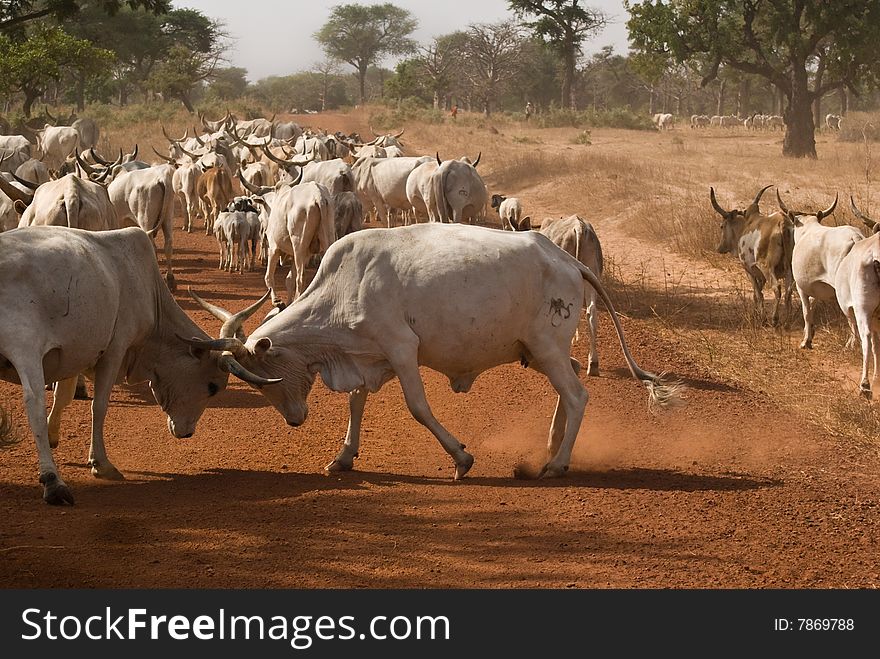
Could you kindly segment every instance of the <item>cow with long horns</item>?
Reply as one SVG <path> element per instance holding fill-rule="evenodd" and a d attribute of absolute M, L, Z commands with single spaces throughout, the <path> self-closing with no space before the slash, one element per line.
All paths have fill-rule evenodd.
<path fill-rule="evenodd" d="M 442 161 L 437 152 L 436 159 L 438 166 L 431 178 L 433 214 L 439 221 L 460 223 L 465 220 L 471 221 L 483 217 L 488 199 L 488 193 L 485 183 L 476 170 L 481 158 L 481 152 L 472 164 L 465 159 Z"/>
<path fill-rule="evenodd" d="M 39 456 L 39 477 L 45 501 L 52 504 L 74 503 L 72 493 L 60 476 L 50 450 L 59 442 L 61 411 L 71 400 L 78 373 L 93 372 L 95 384 L 89 463 L 93 476 L 118 480 L 122 476 L 107 457 L 104 441 L 104 422 L 113 385 L 121 380 L 133 383 L 148 381 L 156 400 L 168 416 L 168 428 L 176 438 L 190 437 L 210 398 L 225 388 L 230 373 L 258 387 L 279 382 L 249 373 L 231 354 L 194 347 L 185 342 L 210 338 L 179 308 L 161 278 L 150 239 L 140 229 L 130 228 L 106 232 L 92 232 L 53 227 L 20 230 L 0 235 L 0 280 L 19 282 L 16 286 L 0 287 L 0 304 L 7 312 L 0 315 L 0 379 L 20 384 Z M 52 412 L 47 420 L 44 387 L 50 381 L 58 381 Z M 229 320 L 236 326 L 257 310 L 257 303 Z"/>
<path fill-rule="evenodd" d="M 813 212 L 792 210 L 787 207 L 777 190 L 777 199 L 780 207 L 788 216 L 793 225 L 794 245 L 792 255 L 792 273 L 801 303 L 804 320 L 804 335 L 800 348 L 811 349 L 815 328 L 813 319 L 816 301 L 827 301 L 836 299 L 835 289 L 837 273 L 841 263 L 856 243 L 864 239 L 863 233 L 849 225 L 831 227 L 822 225 L 822 220 L 834 213 L 838 200 L 837 194 L 831 205 L 826 209 Z"/>
<path fill-rule="evenodd" d="M 773 326 L 779 324 L 779 306 L 784 295 L 786 317 L 790 313 L 793 282 L 791 267 L 791 257 L 794 244 L 793 227 L 787 215 L 779 211 L 768 216 L 760 213 L 759 202 L 764 192 L 773 185 L 767 185 L 759 191 L 749 206 L 744 209 L 725 210 L 717 201 L 714 188 L 710 188 L 710 200 L 713 208 L 722 217 L 721 236 L 717 252 L 733 254 L 740 260 L 752 285 L 756 308 L 762 319 L 764 318 L 764 286 L 769 285 L 776 297 L 772 319 Z"/>

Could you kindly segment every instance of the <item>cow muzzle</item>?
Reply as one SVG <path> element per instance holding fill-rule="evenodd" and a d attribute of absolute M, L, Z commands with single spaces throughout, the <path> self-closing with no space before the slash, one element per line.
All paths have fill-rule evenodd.
<path fill-rule="evenodd" d="M 194 435 L 195 429 L 195 422 L 186 422 L 176 421 L 170 417 L 168 417 L 168 426 L 169 430 L 174 437 L 178 439 L 185 439 L 190 438 Z"/>

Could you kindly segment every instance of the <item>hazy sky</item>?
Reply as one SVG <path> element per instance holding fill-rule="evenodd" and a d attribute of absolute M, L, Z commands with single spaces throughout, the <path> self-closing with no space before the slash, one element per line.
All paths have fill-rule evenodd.
<path fill-rule="evenodd" d="M 174 6 L 198 9 L 208 16 L 223 20 L 234 41 L 227 55 L 231 65 L 246 68 L 251 81 L 273 75 L 284 75 L 311 68 L 313 64 L 323 59 L 323 53 L 312 36 L 326 20 L 331 7 L 355 0 L 174 0 Z M 420 42 L 428 42 L 435 36 L 451 32 L 474 22 L 493 22 L 509 16 L 506 0 L 390 0 L 396 5 L 410 10 L 420 23 L 414 37 Z M 627 16 L 622 0 L 587 0 L 586 5 L 603 9 L 612 21 L 604 31 L 585 45 L 585 52 L 591 53 L 606 45 L 613 45 L 616 52 L 625 53 L 628 47 L 625 24 Z M 367 0 L 360 0 L 362 4 L 378 4 Z"/>

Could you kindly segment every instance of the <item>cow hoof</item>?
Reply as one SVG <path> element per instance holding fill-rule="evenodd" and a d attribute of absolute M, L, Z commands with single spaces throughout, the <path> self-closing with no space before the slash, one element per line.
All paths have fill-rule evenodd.
<path fill-rule="evenodd" d="M 175 278 L 173 274 L 169 272 L 166 276 L 166 282 L 168 287 L 171 292 L 176 292 L 176 282 Z"/>
<path fill-rule="evenodd" d="M 800 344 L 800 348 L 803 349 L 811 349 L 813 348 L 812 343 L 811 341 L 805 341 Z"/>
<path fill-rule="evenodd" d="M 83 386 L 77 386 L 74 395 L 74 400 L 90 400 L 87 389 L 84 384 Z"/>
<path fill-rule="evenodd" d="M 74 499 L 70 490 L 66 484 L 54 473 L 51 472 L 40 476 L 40 481 L 44 486 L 43 498 L 45 502 L 51 505 L 55 505 L 74 504 Z"/>
<path fill-rule="evenodd" d="M 51 449 L 57 448 L 60 438 L 60 434 L 49 431 L 48 435 L 49 445 Z"/>
<path fill-rule="evenodd" d="M 91 472 L 94 477 L 107 480 L 121 481 L 125 479 L 124 475 L 113 465 L 111 463 L 101 464 L 91 461 Z"/>
<path fill-rule="evenodd" d="M 588 370 L 588 376 L 599 376 L 599 366 L 598 362 L 590 362 Z"/>
<path fill-rule="evenodd" d="M 867 400 L 872 400 L 872 392 L 870 387 L 861 386 L 860 389 L 860 395 Z"/>
<path fill-rule="evenodd" d="M 568 466 L 559 467 L 548 463 L 542 469 L 538 476 L 539 479 L 550 478 L 556 478 L 564 476 L 568 470 Z"/>
<path fill-rule="evenodd" d="M 463 451 L 464 457 L 464 461 L 456 463 L 454 478 L 454 480 L 460 480 L 467 474 L 473 465 L 474 461 L 473 456 Z"/>
<path fill-rule="evenodd" d="M 353 469 L 353 462 L 352 458 L 347 461 L 343 458 L 335 458 L 332 462 L 325 466 L 325 471 L 332 473 L 333 472 L 338 472 L 349 471 Z"/>

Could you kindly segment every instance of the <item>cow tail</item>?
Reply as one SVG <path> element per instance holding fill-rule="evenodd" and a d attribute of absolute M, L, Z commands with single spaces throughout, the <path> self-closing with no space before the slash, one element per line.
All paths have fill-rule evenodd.
<path fill-rule="evenodd" d="M 326 195 L 322 195 L 318 204 L 321 217 L 321 221 L 319 233 L 321 245 L 321 253 L 325 253 L 332 243 L 337 239 L 333 204 L 330 198 Z"/>
<path fill-rule="evenodd" d="M 432 184 L 437 212 L 441 222 L 451 222 L 451 212 L 446 198 L 445 189 L 446 180 L 448 175 L 449 169 L 442 171 L 438 170 L 439 176 L 434 176 L 432 180 Z"/>
<path fill-rule="evenodd" d="M 680 403 L 683 386 L 680 382 L 668 382 L 663 380 L 663 374 L 657 375 L 642 369 L 638 366 L 629 350 L 621 324 L 612 302 L 597 276 L 591 270 L 576 259 L 573 259 L 582 276 L 597 292 L 602 299 L 608 311 L 618 336 L 622 351 L 633 376 L 643 382 L 649 392 L 649 407 L 671 407 Z"/>
<path fill-rule="evenodd" d="M 162 225 L 166 213 L 167 197 L 167 191 L 164 181 L 159 181 L 158 184 L 162 192 L 162 201 L 154 226 L 146 231 L 150 238 L 155 238 Z"/>
<path fill-rule="evenodd" d="M 70 228 L 81 228 L 79 222 L 79 218 L 81 207 L 81 200 L 79 196 L 76 192 L 68 192 L 64 194 L 64 205 L 67 218 L 67 226 Z"/>

